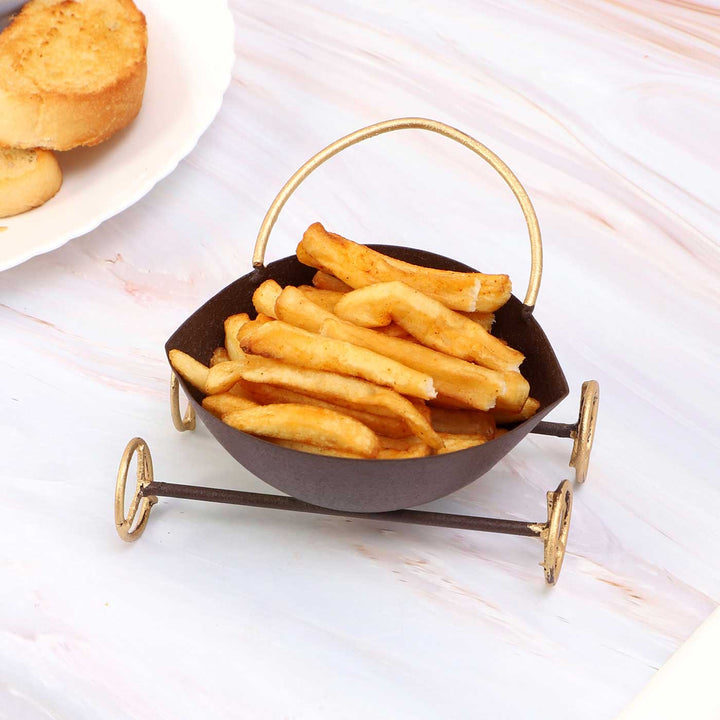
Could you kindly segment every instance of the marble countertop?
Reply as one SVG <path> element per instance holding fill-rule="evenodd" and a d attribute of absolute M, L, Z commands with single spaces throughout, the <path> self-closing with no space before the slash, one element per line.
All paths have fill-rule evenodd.
<path fill-rule="evenodd" d="M 143 200 L 85 236 L 0 275 L 0 507 L 0 719 L 340 718 L 613 718 L 720 602 L 718 317 L 720 194 L 720 12 L 713 3 L 562 1 L 245 2 L 233 2 L 237 59 L 222 110 L 193 152 Z M 252 244 L 266 209 L 291 172 L 321 147 L 352 130 L 385 118 L 412 115 L 437 118 L 468 132 L 497 152 L 520 177 L 535 204 L 544 238 L 545 268 L 536 314 L 554 347 L 572 390 L 549 420 L 574 421 L 583 380 L 599 380 L 602 406 L 588 483 L 577 489 L 568 552 L 558 587 L 545 587 L 540 568 L 541 545 L 530 539 L 161 499 L 140 542 L 125 545 L 115 534 L 112 509 L 115 474 L 125 442 L 137 434 L 149 441 L 158 480 L 270 491 L 231 459 L 204 428 L 179 435 L 170 424 L 165 339 L 203 301 L 249 269 Z M 316 220 L 360 242 L 389 242 L 437 251 L 491 272 L 508 272 L 522 296 L 529 269 L 527 234 L 513 195 L 491 169 L 461 147 L 427 133 L 405 132 L 378 138 L 338 156 L 314 175 L 288 203 L 270 241 L 268 260 L 289 255 L 305 227 Z M 430 507 L 451 512 L 541 520 L 546 492 L 570 474 L 568 440 L 530 435 L 486 477 Z"/>

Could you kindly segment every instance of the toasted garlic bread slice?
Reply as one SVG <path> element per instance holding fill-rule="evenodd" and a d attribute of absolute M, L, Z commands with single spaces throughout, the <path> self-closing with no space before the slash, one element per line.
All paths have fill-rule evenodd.
<path fill-rule="evenodd" d="M 16 215 L 41 205 L 56 194 L 62 183 L 62 172 L 53 153 L 43 150 L 0 149 L 0 218 Z"/>
<path fill-rule="evenodd" d="M 130 123 L 139 112 L 145 87 L 147 35 L 145 17 L 130 0 L 31 0 L 0 35 L 0 146 L 65 150 L 82 145 L 96 145 Z"/>

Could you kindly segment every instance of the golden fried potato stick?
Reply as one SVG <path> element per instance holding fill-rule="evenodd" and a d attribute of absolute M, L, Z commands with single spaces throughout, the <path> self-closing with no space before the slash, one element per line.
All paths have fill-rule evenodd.
<path fill-rule="evenodd" d="M 322 289 L 307 285 L 302 285 L 297 288 L 305 297 L 329 312 L 333 312 L 335 306 L 345 293 L 331 290 Z"/>
<path fill-rule="evenodd" d="M 315 267 L 313 259 L 305 250 L 301 243 L 296 247 L 296 256 L 299 262 L 304 265 L 311 267 Z M 326 280 L 326 278 L 320 278 L 320 282 L 323 283 L 327 282 L 332 284 L 333 280 Z M 313 284 L 315 284 L 315 280 L 313 278 Z M 332 277 L 330 274 L 328 277 Z"/>
<path fill-rule="evenodd" d="M 282 290 L 275 303 L 275 312 L 278 319 L 291 325 L 313 333 L 318 333 L 323 321 L 329 318 L 335 318 L 336 316 L 311 300 L 297 288 L 292 286 L 287 286 Z"/>
<path fill-rule="evenodd" d="M 255 291 L 252 298 L 253 304 L 257 312 L 275 319 L 275 303 L 282 290 L 281 286 L 274 279 L 268 279 L 261 284 Z"/>
<path fill-rule="evenodd" d="M 444 443 L 444 447 L 437 454 L 445 454 L 475 446 L 481 445 L 493 438 L 488 438 L 482 435 L 441 433 Z"/>
<path fill-rule="evenodd" d="M 379 435 L 395 438 L 414 438 L 404 421 L 396 417 L 379 415 L 363 410 L 343 406 L 285 388 L 264 384 L 246 383 L 246 393 L 257 403 L 261 404 L 284 403 L 307 404 L 326 408 L 350 416 L 366 425 Z"/>
<path fill-rule="evenodd" d="M 258 406 L 258 404 L 252 400 L 239 396 L 230 392 L 213 395 L 209 395 L 203 399 L 202 406 L 214 415 L 220 417 L 227 413 L 239 410 L 244 410 L 249 408 Z"/>
<path fill-rule="evenodd" d="M 206 386 L 209 374 L 209 368 L 182 351 L 173 348 L 169 353 L 169 357 L 171 365 L 176 373 L 189 383 L 202 392 L 207 393 Z M 214 367 L 220 367 L 221 364 Z"/>
<path fill-rule="evenodd" d="M 497 425 L 507 425 L 522 422 L 528 419 L 534 415 L 540 407 L 540 402 L 533 398 L 529 397 L 519 411 L 515 412 L 498 409 L 493 409 L 492 414 Z"/>
<path fill-rule="evenodd" d="M 518 411 L 524 404 L 528 398 L 530 389 L 528 381 L 522 376 L 520 372 L 512 371 L 501 372 L 505 385 L 505 392 L 498 396 L 495 409 L 501 410 Z"/>
<path fill-rule="evenodd" d="M 480 410 L 487 410 L 495 406 L 498 396 L 505 392 L 505 383 L 502 374 L 444 354 L 407 340 L 389 337 L 370 329 L 355 326 L 337 319 L 328 319 L 323 324 L 320 334 L 356 344 L 393 359 L 417 370 L 431 375 L 439 395 L 448 396 Z"/>
<path fill-rule="evenodd" d="M 308 443 L 289 440 L 285 440 L 272 438 L 264 438 L 276 445 L 282 446 L 291 449 L 316 455 L 320 455 L 334 457 L 358 459 L 369 459 L 354 453 L 340 451 L 332 448 L 312 445 Z M 379 459 L 379 454 L 377 457 L 371 459 Z"/>
<path fill-rule="evenodd" d="M 519 411 L 527 399 L 529 391 L 528 383 L 519 372 L 506 372 L 499 374 L 505 384 L 503 392 L 497 396 L 495 407 L 491 410 L 507 410 L 513 412 Z M 450 409 L 462 409 L 466 410 L 483 409 L 454 397 L 438 392 L 438 396 L 431 401 L 432 406 Z"/>
<path fill-rule="evenodd" d="M 244 358 L 245 353 L 243 349 L 243 345 L 247 338 L 251 337 L 254 332 L 260 327 L 267 324 L 271 324 L 276 322 L 276 320 L 260 312 L 256 318 L 242 325 L 237 333 L 237 341 L 242 357 L 238 358 L 240 360 Z"/>
<path fill-rule="evenodd" d="M 441 303 L 401 282 L 395 281 L 377 284 L 347 293 L 335 306 L 335 315 L 362 327 L 374 327 L 387 325 L 393 320 L 424 345 L 453 356 L 480 364 L 491 369 L 517 371 L 525 356 L 490 334 L 481 326 L 464 316 L 449 309 Z"/>
<path fill-rule="evenodd" d="M 463 410 L 469 410 L 478 409 L 465 402 L 448 396 L 439 392 L 436 398 L 428 402 L 428 406 L 431 410 L 434 408 L 452 409 Z"/>
<path fill-rule="evenodd" d="M 256 385 L 240 379 L 230 387 L 226 392 L 247 400 L 252 402 L 255 404 L 265 404 L 253 396 L 252 389 Z M 245 356 L 243 352 L 241 360 L 244 360 Z"/>
<path fill-rule="evenodd" d="M 240 328 L 250 320 L 248 313 L 239 313 L 227 317 L 224 322 L 225 340 L 225 346 L 230 360 L 240 360 L 243 354 L 238 342 L 237 338 Z"/>
<path fill-rule="evenodd" d="M 230 412 L 222 416 L 223 422 L 237 429 L 251 434 L 285 440 L 304 442 L 315 446 L 332 448 L 340 451 L 353 453 L 370 458 L 376 457 L 380 449 L 380 443 L 375 433 L 357 420 L 324 408 L 289 403 L 260 406 L 248 409 Z"/>
<path fill-rule="evenodd" d="M 253 383 L 262 383 L 291 389 L 306 394 L 323 398 L 342 405 L 348 403 L 353 407 L 362 407 L 376 414 L 388 413 L 405 421 L 411 431 L 434 449 L 442 448 L 442 441 L 421 411 L 406 398 L 391 390 L 360 379 L 325 371 L 298 367 L 269 358 L 246 355 L 243 360 L 220 364 L 210 369 L 207 381 L 207 392 L 212 394 L 229 391 L 240 379 Z"/>
<path fill-rule="evenodd" d="M 293 286 L 286 286 L 278 297 L 275 304 L 275 312 L 278 319 L 310 332 L 318 333 L 323 320 L 338 317 L 323 305 L 314 301 L 312 296 L 302 290 Z M 395 323 L 391 324 L 381 328 L 377 328 L 377 332 L 394 337 L 412 338 L 405 330 Z M 332 301 L 332 307 L 336 305 L 343 293 L 332 293 L 338 296 L 338 300 Z M 317 292 L 331 292 L 329 291 L 319 291 L 315 288 L 308 288 Z"/>
<path fill-rule="evenodd" d="M 380 334 L 390 337 L 395 337 L 407 340 L 414 343 L 417 341 L 400 326 L 395 323 L 390 323 L 392 324 L 376 328 L 373 329 Z"/>
<path fill-rule="evenodd" d="M 475 410 L 454 410 L 435 407 L 431 409 L 431 423 L 436 431 L 443 433 L 483 436 L 488 440 L 493 438 L 496 428 L 495 418 L 492 413 Z"/>
<path fill-rule="evenodd" d="M 347 342 L 314 334 L 280 321 L 276 321 L 252 329 L 252 333 L 244 333 L 250 322 L 241 329 L 239 339 L 242 349 L 252 354 L 275 358 L 298 366 L 329 371 L 361 378 L 380 385 L 385 385 L 400 393 L 423 399 L 430 399 L 436 396 L 432 377 L 372 351 Z"/>
<path fill-rule="evenodd" d="M 319 289 L 330 290 L 343 293 L 353 290 L 353 288 L 331 274 L 319 270 L 313 277 L 312 282 L 313 286 Z M 301 245 L 299 245 L 298 250 L 301 254 L 298 255 L 298 259 L 304 264 L 312 266 L 312 258 L 306 253 L 302 251 Z M 301 255 L 307 261 L 301 260 Z"/>
<path fill-rule="evenodd" d="M 421 439 L 416 436 L 411 436 L 400 438 L 378 435 L 382 451 L 383 450 L 408 450 L 419 446 L 428 447 Z"/>
<path fill-rule="evenodd" d="M 305 232 L 297 252 L 299 261 L 335 276 L 351 287 L 357 289 L 376 283 L 399 280 L 456 310 L 469 311 L 494 311 L 506 303 L 511 293 L 511 284 L 507 275 L 490 275 L 474 272 L 458 272 L 426 268 L 391 258 L 360 244 L 353 242 L 333 233 L 328 233 L 320 223 L 314 223 Z"/>
<path fill-rule="evenodd" d="M 209 366 L 211 367 L 221 362 L 225 362 L 231 359 L 230 358 L 226 348 L 221 346 L 216 348 L 213 352 L 210 361 Z"/>
<path fill-rule="evenodd" d="M 388 442 L 388 438 L 379 437 L 381 448 L 375 459 L 379 460 L 388 459 L 405 459 L 419 457 L 425 457 L 431 454 L 431 448 L 420 441 L 412 443 L 396 444 Z M 480 436 L 468 434 L 446 434 L 442 435 L 446 440 L 446 447 L 440 450 L 438 454 L 444 454 L 483 444 L 486 440 Z M 318 447 L 304 443 L 288 441 L 272 440 L 274 443 L 313 454 L 360 458 L 361 456 L 345 453 L 341 453 L 333 449 Z"/>
<path fill-rule="evenodd" d="M 410 447 L 406 449 L 400 449 L 384 448 L 380 450 L 376 459 L 381 460 L 404 459 L 427 456 L 431 454 L 431 449 L 426 444 L 422 443 Z"/>
<path fill-rule="evenodd" d="M 305 443 L 291 441 L 270 439 L 270 441 L 276 444 L 296 450 L 313 454 L 338 457 L 358 459 L 367 459 L 359 455 L 350 453 L 342 452 L 330 448 L 315 446 Z M 404 459 L 416 457 L 424 457 L 431 453 L 430 447 L 423 443 L 419 443 L 410 447 L 402 449 L 382 448 L 374 459 L 376 460 L 397 459 Z"/>
<path fill-rule="evenodd" d="M 461 314 L 480 325 L 488 332 L 490 332 L 495 319 L 494 313 L 490 312 L 463 312 Z"/>

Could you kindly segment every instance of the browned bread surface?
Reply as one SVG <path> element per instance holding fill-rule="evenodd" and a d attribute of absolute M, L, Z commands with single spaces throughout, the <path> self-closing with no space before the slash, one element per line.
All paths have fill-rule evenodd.
<path fill-rule="evenodd" d="M 44 150 L 24 150 L 0 148 L 0 218 L 19 214 L 42 204 L 55 195 L 62 183 L 62 174 L 56 159 L 51 152 Z"/>
<path fill-rule="evenodd" d="M 131 122 L 140 110 L 145 85 L 147 36 L 145 17 L 130 0 L 31 0 L 0 35 L 0 146 L 27 148 L 40 147 L 64 151 L 80 145 L 93 145 L 103 141 Z"/>

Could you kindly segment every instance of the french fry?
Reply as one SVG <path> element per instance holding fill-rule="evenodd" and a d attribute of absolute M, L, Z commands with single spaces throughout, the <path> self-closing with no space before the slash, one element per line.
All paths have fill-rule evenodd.
<path fill-rule="evenodd" d="M 225 341 L 225 346 L 230 360 L 240 360 L 243 354 L 237 339 L 238 333 L 241 327 L 250 320 L 248 313 L 242 313 L 228 316 L 224 321 Z"/>
<path fill-rule="evenodd" d="M 296 252 L 296 256 L 299 262 L 310 267 L 314 267 L 313 262 L 313 258 L 306 252 L 304 248 L 298 245 Z M 321 282 L 324 282 L 324 279 L 321 279 Z"/>
<path fill-rule="evenodd" d="M 258 406 L 258 403 L 246 398 L 228 392 L 214 395 L 209 395 L 203 399 L 202 406 L 207 410 L 217 417 L 221 417 L 226 414 L 234 411 L 243 410 Z"/>
<path fill-rule="evenodd" d="M 464 316 L 451 310 L 441 303 L 401 282 L 395 281 L 377 284 L 347 293 L 336 305 L 335 314 L 341 318 L 364 327 L 374 327 L 387 325 L 393 320 L 424 345 L 444 353 L 479 364 L 494 370 L 517 370 L 524 359 L 523 355 L 489 333 L 481 326 Z"/>
<path fill-rule="evenodd" d="M 376 283 L 400 280 L 412 287 L 438 300 L 453 309 L 467 311 L 494 311 L 503 305 L 510 297 L 511 285 L 507 275 L 488 275 L 481 273 L 447 271 L 427 268 L 406 263 L 387 256 L 332 233 L 328 233 L 320 223 L 314 223 L 305 231 L 297 253 L 301 262 L 335 276 L 351 287 L 357 289 Z"/>
<path fill-rule="evenodd" d="M 225 347 L 217 347 L 213 352 L 209 363 L 210 367 L 219 363 L 220 362 L 224 362 L 230 360 L 229 354 Z"/>
<path fill-rule="evenodd" d="M 232 385 L 227 391 L 229 393 L 252 402 L 255 404 L 266 404 L 257 399 L 252 391 L 255 386 L 255 384 L 246 381 L 242 379 L 240 379 Z M 243 353 L 243 359 L 246 357 Z"/>
<path fill-rule="evenodd" d="M 444 443 L 444 447 L 437 454 L 444 454 L 484 444 L 490 439 L 482 435 L 441 433 L 442 438 Z"/>
<path fill-rule="evenodd" d="M 375 331 L 383 335 L 391 337 L 395 337 L 408 340 L 414 343 L 415 339 L 410 335 L 400 326 L 395 323 L 391 323 L 390 325 L 374 328 Z"/>
<path fill-rule="evenodd" d="M 424 457 L 431 454 L 431 449 L 425 444 L 418 444 L 406 449 L 398 449 L 384 448 L 380 450 L 376 459 L 381 460 L 402 459 L 406 459 L 418 457 Z"/>
<path fill-rule="evenodd" d="M 490 312 L 463 312 L 461 314 L 484 328 L 488 332 L 490 332 L 495 319 L 494 313 Z"/>
<path fill-rule="evenodd" d="M 514 412 L 519 411 L 527 399 L 529 391 L 529 385 L 520 373 L 514 372 L 499 373 L 504 384 L 504 389 L 497 397 L 495 406 L 491 410 Z M 460 399 L 438 392 L 437 396 L 431 402 L 432 406 L 449 409 L 457 409 L 468 410 L 489 408 L 480 408 Z"/>
<path fill-rule="evenodd" d="M 247 339 L 252 336 L 256 329 L 264 325 L 276 322 L 277 321 L 262 313 L 260 313 L 256 318 L 242 325 L 238 331 L 237 336 L 237 340 L 240 351 L 243 355 L 239 360 L 243 359 L 244 355 L 243 345 Z"/>
<path fill-rule="evenodd" d="M 252 298 L 253 304 L 258 313 L 262 313 L 270 317 L 275 318 L 275 303 L 282 290 L 281 286 L 274 279 L 268 279 L 261 284 L 255 291 Z"/>
<path fill-rule="evenodd" d="M 375 433 L 357 420 L 324 408 L 292 404 L 274 404 L 226 413 L 222 417 L 223 422 L 239 430 L 255 435 L 308 443 L 315 446 L 332 448 L 344 452 L 348 452 L 371 458 L 376 457 L 380 449 L 380 443 Z"/>
<path fill-rule="evenodd" d="M 492 413 L 473 410 L 452 410 L 435 407 L 431 409 L 431 423 L 436 431 L 443 433 L 470 435 L 479 435 L 484 437 L 488 440 L 493 438 L 496 428 L 495 418 Z"/>
<path fill-rule="evenodd" d="M 501 374 L 505 383 L 505 391 L 498 397 L 495 408 L 499 410 L 518 411 L 528 399 L 530 389 L 528 381 L 522 376 L 520 372 L 508 371 Z"/>
<path fill-rule="evenodd" d="M 331 448 L 314 446 L 307 443 L 272 439 L 271 442 L 296 450 L 313 454 L 338 457 L 360 459 L 366 459 L 359 455 L 335 450 Z M 416 457 L 423 457 L 430 454 L 430 447 L 423 443 L 419 443 L 410 447 L 401 449 L 387 448 L 382 448 L 374 459 L 378 460 L 397 459 L 404 459 Z"/>
<path fill-rule="evenodd" d="M 176 373 L 189 383 L 204 393 L 207 393 L 206 387 L 210 369 L 187 354 L 177 349 L 172 349 L 169 353 L 169 359 L 172 366 Z M 223 363 L 214 367 L 220 367 Z"/>
<path fill-rule="evenodd" d="M 354 289 L 331 274 L 320 271 L 318 271 L 314 276 L 312 282 L 313 286 L 319 289 L 329 290 L 344 293 Z M 304 258 L 310 261 L 312 261 L 309 255 L 303 254 Z M 310 264 L 310 262 L 306 262 L 302 264 Z M 298 259 L 303 262 L 299 255 Z"/>
<path fill-rule="evenodd" d="M 299 290 L 306 298 L 330 313 L 334 313 L 334 309 L 337 303 L 346 293 L 330 290 L 325 290 L 310 286 L 298 286 L 297 290 Z M 401 337 L 405 339 L 412 338 L 405 330 L 395 323 L 380 328 L 376 328 L 377 331 L 393 337 Z M 486 325 L 488 330 L 487 318 L 494 318 L 493 313 L 468 313 L 467 316 L 483 316 L 485 320 L 473 320 Z M 352 289 L 348 287 L 348 291 Z"/>
<path fill-rule="evenodd" d="M 441 393 L 438 393 L 437 397 L 427 403 L 430 409 L 435 408 L 466 410 L 470 410 L 477 409 L 467 403 L 450 397 Z"/>
<path fill-rule="evenodd" d="M 205 390 L 206 394 L 211 395 L 230 392 L 239 396 L 247 397 L 246 391 L 240 384 L 245 382 L 245 372 L 251 364 L 255 365 L 254 359 L 244 354 L 243 359 L 238 361 L 231 361 L 219 364 L 209 369 L 205 386 Z M 263 382 L 261 379 L 256 382 Z M 235 390 L 237 385 L 238 391 Z"/>
<path fill-rule="evenodd" d="M 432 377 L 372 351 L 347 342 L 314 334 L 280 321 L 276 321 L 254 328 L 250 334 L 244 334 L 250 323 L 241 328 L 239 339 L 241 346 L 246 352 L 285 361 L 292 364 L 313 369 L 330 371 L 361 378 L 380 385 L 385 385 L 400 393 L 428 400 L 436 395 Z"/>
<path fill-rule="evenodd" d="M 523 422 L 533 416 L 540 407 L 540 402 L 533 398 L 529 397 L 519 411 L 513 412 L 500 409 L 493 409 L 492 414 L 497 425 L 506 425 Z"/>
<path fill-rule="evenodd" d="M 340 451 L 332 448 L 316 446 L 308 443 L 296 441 L 271 438 L 265 438 L 276 445 L 279 445 L 291 449 L 317 455 L 345 458 L 360 459 L 367 459 L 360 455 L 353 453 Z M 379 459 L 379 454 L 378 456 L 373 459 Z"/>
<path fill-rule="evenodd" d="M 423 401 L 415 398 L 407 398 L 410 402 L 415 408 L 420 415 L 425 418 L 428 423 L 430 423 L 430 409 L 427 404 Z"/>
<path fill-rule="evenodd" d="M 275 303 L 275 312 L 278 319 L 291 325 L 313 333 L 319 332 L 320 327 L 325 319 L 337 317 L 336 316 L 311 300 L 297 288 L 292 286 L 287 286 L 282 290 Z"/>
<path fill-rule="evenodd" d="M 421 446 L 428 447 L 420 438 L 413 436 L 399 438 L 395 438 L 387 436 L 378 435 L 379 440 L 380 442 L 381 450 L 407 450 Z"/>
<path fill-rule="evenodd" d="M 350 342 L 372 350 L 431 376 L 439 395 L 448 396 L 480 410 L 487 410 L 495 406 L 498 396 L 505 391 L 505 383 L 502 374 L 444 354 L 410 341 L 386 336 L 372 330 L 355 326 L 336 319 L 327 319 L 320 330 L 322 335 Z"/>
<path fill-rule="evenodd" d="M 305 297 L 329 312 L 333 312 L 335 306 L 345 293 L 331 290 L 322 289 L 307 285 L 297 286 L 297 288 Z"/>
<path fill-rule="evenodd" d="M 327 408 L 354 418 L 366 425 L 379 435 L 395 438 L 414 438 L 410 432 L 405 422 L 397 417 L 391 417 L 375 414 L 367 411 L 340 405 L 289 389 L 270 385 L 255 383 L 245 383 L 245 390 L 250 398 L 260 404 L 285 403 L 306 404 Z"/>
<path fill-rule="evenodd" d="M 342 405 L 349 403 L 355 407 L 363 407 L 377 414 L 387 412 L 405 421 L 413 434 L 418 436 L 433 449 L 442 448 L 442 440 L 432 428 L 427 418 L 407 399 L 391 390 L 360 379 L 325 371 L 298 367 L 268 358 L 246 355 L 243 360 L 220 364 L 210 369 L 207 384 L 207 393 L 227 392 L 241 379 L 254 383 L 265 383 L 294 390 L 306 394 L 323 398 Z"/>
<path fill-rule="evenodd" d="M 286 286 L 278 297 L 275 304 L 275 312 L 278 319 L 310 332 L 318 333 L 324 319 L 335 319 L 337 316 L 323 305 L 314 301 L 312 296 L 293 286 Z M 402 337 L 407 339 L 411 337 L 404 329 L 395 323 L 380 328 L 376 328 L 378 332 L 393 337 Z M 333 309 L 343 293 L 332 293 L 338 296 L 338 300 L 332 302 Z M 331 292 L 329 291 L 319 291 L 315 288 L 308 288 L 316 292 Z M 328 304 L 327 300 L 323 301 L 321 297 L 314 296 L 319 300 Z"/>

